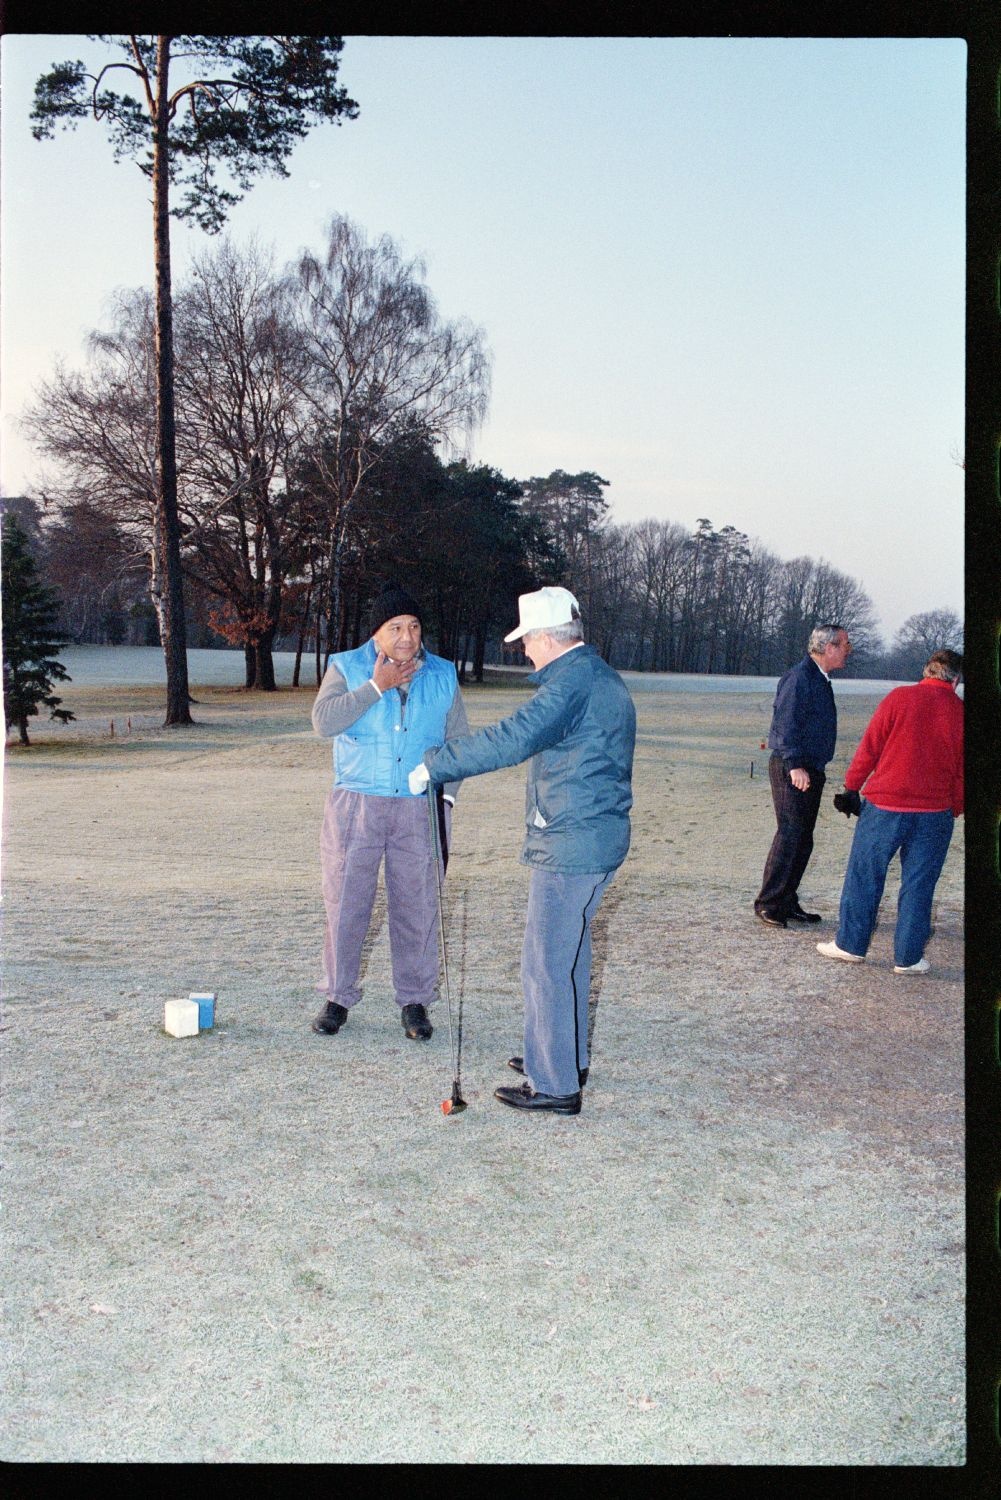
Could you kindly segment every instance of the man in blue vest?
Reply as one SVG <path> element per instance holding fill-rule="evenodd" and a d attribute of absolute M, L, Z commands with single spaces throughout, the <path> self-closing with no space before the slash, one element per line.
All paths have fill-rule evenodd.
<path fill-rule="evenodd" d="M 630 844 L 631 777 L 636 723 L 634 704 L 622 680 L 583 639 L 578 602 L 565 588 L 549 586 L 519 597 L 519 624 L 504 640 L 520 639 L 535 671 L 530 680 L 538 686 L 531 700 L 499 722 L 428 752 L 409 779 L 415 793 L 432 781 L 439 785 L 530 760 L 527 783 L 525 844 L 521 858 L 531 869 L 521 968 L 525 1010 L 523 1054 L 509 1059 L 509 1067 L 526 1077 L 522 1085 L 496 1088 L 494 1097 L 512 1108 L 578 1115 L 589 1070 L 587 1029 L 591 958 L 591 921 Z"/>
<path fill-rule="evenodd" d="M 333 741 L 334 784 L 327 796 L 321 835 L 322 886 L 327 918 L 322 981 L 316 986 L 328 999 L 311 1025 L 314 1032 L 335 1035 L 361 997 L 359 970 L 383 859 L 393 984 L 406 1037 L 425 1040 L 433 1034 L 428 1008 L 436 998 L 439 973 L 437 938 L 437 885 L 425 797 L 411 793 L 407 779 L 428 748 L 469 730 L 454 664 L 427 652 L 422 643 L 421 609 L 414 597 L 391 584 L 375 599 L 370 616 L 371 638 L 361 647 L 332 656 L 312 710 L 313 730 Z M 457 780 L 444 787 L 444 849 L 448 845 Z"/>

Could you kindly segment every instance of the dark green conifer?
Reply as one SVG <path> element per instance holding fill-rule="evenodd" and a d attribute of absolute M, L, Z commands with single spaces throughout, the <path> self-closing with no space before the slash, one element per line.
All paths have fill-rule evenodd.
<path fill-rule="evenodd" d="M 50 709 L 50 718 L 66 723 L 76 715 L 58 706 L 62 700 L 51 691 L 54 682 L 71 680 L 68 673 L 56 655 L 64 643 L 57 639 L 58 598 L 41 580 L 25 532 L 13 515 L 7 514 L 2 521 L 2 579 L 3 689 L 5 721 L 8 733 L 16 725 L 22 745 L 28 745 L 27 721 L 44 705 Z"/>

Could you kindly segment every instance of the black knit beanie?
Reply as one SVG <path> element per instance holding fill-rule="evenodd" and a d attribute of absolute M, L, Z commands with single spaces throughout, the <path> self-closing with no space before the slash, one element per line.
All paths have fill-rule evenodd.
<path fill-rule="evenodd" d="M 415 599 L 401 587 L 395 584 L 390 584 L 385 586 L 372 604 L 370 615 L 370 635 L 374 635 L 379 628 L 388 620 L 400 615 L 416 616 L 423 630 L 420 607 Z"/>

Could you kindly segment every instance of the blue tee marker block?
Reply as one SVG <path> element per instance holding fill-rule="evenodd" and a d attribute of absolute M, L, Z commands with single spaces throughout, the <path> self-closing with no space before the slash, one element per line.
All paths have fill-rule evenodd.
<path fill-rule="evenodd" d="M 199 1016 L 199 1030 L 210 1029 L 214 1024 L 214 1012 L 216 996 L 214 992 L 191 992 L 188 999 L 198 1004 Z"/>

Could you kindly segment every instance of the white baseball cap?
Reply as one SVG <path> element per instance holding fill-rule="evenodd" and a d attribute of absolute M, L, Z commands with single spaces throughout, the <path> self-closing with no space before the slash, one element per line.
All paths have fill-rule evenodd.
<path fill-rule="evenodd" d="M 572 611 L 580 613 L 578 601 L 567 589 L 559 586 L 546 586 L 536 591 L 519 595 L 519 623 L 517 628 L 503 638 L 507 644 L 532 631 L 542 630 L 570 623 L 573 617 Z"/>

